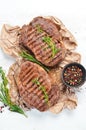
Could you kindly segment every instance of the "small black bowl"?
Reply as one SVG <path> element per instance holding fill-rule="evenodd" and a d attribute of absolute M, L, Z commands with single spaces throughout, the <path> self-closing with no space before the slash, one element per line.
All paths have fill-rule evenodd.
<path fill-rule="evenodd" d="M 71 62 L 73 63 L 68 64 L 63 68 L 62 75 L 62 80 L 64 84 L 68 87 L 79 87 L 83 85 L 86 79 L 86 71 L 83 65 L 80 64 L 76 62 Z M 76 66 L 82 70 L 82 79 L 80 83 L 76 85 L 71 85 L 67 83 L 64 79 L 64 73 L 68 67 L 73 67 L 71 66 Z"/>

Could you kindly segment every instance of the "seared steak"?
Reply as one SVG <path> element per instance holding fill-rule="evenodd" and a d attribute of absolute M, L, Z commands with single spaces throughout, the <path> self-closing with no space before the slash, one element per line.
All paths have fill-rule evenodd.
<path fill-rule="evenodd" d="M 63 43 L 61 41 L 61 36 L 59 32 L 59 26 L 57 26 L 54 22 L 49 19 L 48 19 L 41 17 L 37 17 L 35 18 L 34 18 L 32 22 L 28 25 L 24 25 L 21 30 L 20 33 L 20 41 L 19 41 L 21 45 L 22 45 L 28 49 L 32 51 L 36 58 L 37 59 L 42 63 L 46 65 L 46 66 L 50 66 L 51 67 L 57 64 L 58 63 L 64 58 L 65 54 L 65 49 Z"/>
<path fill-rule="evenodd" d="M 22 63 L 21 68 L 16 76 L 16 81 L 18 88 L 20 96 L 22 97 L 26 104 L 29 108 L 35 108 L 41 111 L 45 111 L 46 110 L 57 103 L 59 95 L 58 87 L 56 86 L 52 86 L 51 88 L 51 82 L 50 78 L 45 70 L 44 71 L 41 67 L 34 63 L 28 61 L 24 61 L 26 62 Z"/>

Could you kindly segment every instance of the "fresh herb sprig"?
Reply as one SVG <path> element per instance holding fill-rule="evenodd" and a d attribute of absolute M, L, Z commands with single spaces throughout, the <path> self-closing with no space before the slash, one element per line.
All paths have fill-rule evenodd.
<path fill-rule="evenodd" d="M 43 31 L 42 27 L 38 24 L 37 26 L 36 24 L 36 28 L 38 33 L 42 33 Z"/>
<path fill-rule="evenodd" d="M 51 48 L 52 52 L 52 59 L 60 50 L 61 49 L 57 48 L 55 43 L 50 36 L 45 36 L 41 39 L 46 43 L 47 43 L 48 47 Z"/>
<path fill-rule="evenodd" d="M 38 86 L 41 91 L 42 89 L 42 91 L 44 95 L 45 101 L 48 105 L 49 98 L 47 93 L 46 90 L 45 86 L 41 85 L 41 84 L 38 80 L 38 78 L 36 78 L 31 81 Z"/>
<path fill-rule="evenodd" d="M 3 70 L 2 71 L 2 67 L 0 67 L 0 75 L 2 82 L 1 80 L 0 87 L 0 100 L 3 104 L 4 102 L 4 105 L 8 106 L 10 111 L 16 112 L 22 114 L 26 117 L 27 117 L 23 110 L 18 106 L 12 102 L 9 94 L 9 90 L 7 86 L 8 85 L 8 81 Z"/>
<path fill-rule="evenodd" d="M 42 39 L 46 44 L 47 42 L 48 47 L 43 49 L 46 50 L 47 48 L 51 48 L 52 52 L 52 59 L 60 50 L 60 48 L 57 48 L 55 43 L 50 36 L 46 36 L 42 37 Z M 40 25 L 38 25 L 40 24 L 36 25 L 37 32 L 39 33 L 43 33 L 44 31 Z"/>
<path fill-rule="evenodd" d="M 48 72 L 50 70 L 48 68 L 36 59 L 31 55 L 24 51 L 22 52 L 21 52 L 20 56 L 26 59 L 39 65 L 42 67 Z"/>

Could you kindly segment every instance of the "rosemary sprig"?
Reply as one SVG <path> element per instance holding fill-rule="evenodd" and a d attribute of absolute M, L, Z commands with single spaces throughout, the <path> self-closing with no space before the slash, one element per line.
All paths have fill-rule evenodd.
<path fill-rule="evenodd" d="M 61 49 L 57 48 L 55 43 L 50 36 L 45 36 L 41 39 L 46 43 L 47 43 L 48 47 L 51 48 L 52 52 L 52 59 L 60 50 Z"/>
<path fill-rule="evenodd" d="M 22 57 L 26 59 L 39 65 L 43 68 L 48 72 L 50 70 L 48 68 L 36 59 L 31 55 L 24 51 L 19 55 Z"/>
<path fill-rule="evenodd" d="M 41 91 L 42 89 L 42 91 L 44 95 L 45 101 L 48 105 L 49 98 L 47 93 L 46 90 L 45 86 L 42 86 L 40 82 L 39 83 L 38 78 L 36 78 L 31 81 L 38 86 Z"/>
<path fill-rule="evenodd" d="M 22 114 L 27 117 L 23 110 L 18 106 L 12 102 L 9 94 L 9 90 L 7 86 L 8 85 L 8 81 L 3 70 L 2 71 L 2 67 L 0 67 L 0 74 L 2 82 L 0 84 L 0 100 L 3 104 L 4 102 L 4 105 L 8 106 L 10 111 L 17 112 L 21 114 Z"/>

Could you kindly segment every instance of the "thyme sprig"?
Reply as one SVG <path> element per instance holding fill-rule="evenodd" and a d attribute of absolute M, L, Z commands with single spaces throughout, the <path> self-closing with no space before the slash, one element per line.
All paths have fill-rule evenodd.
<path fill-rule="evenodd" d="M 31 81 L 38 86 L 41 91 L 42 89 L 42 91 L 44 95 L 45 101 L 48 105 L 49 98 L 47 93 L 46 90 L 45 86 L 41 85 L 41 84 L 38 80 L 38 78 L 36 78 Z"/>
<path fill-rule="evenodd" d="M 4 102 L 4 105 L 8 106 L 10 111 L 16 112 L 24 115 L 25 117 L 26 115 L 22 109 L 18 106 L 12 102 L 9 94 L 8 83 L 8 81 L 3 70 L 2 71 L 2 67 L 0 67 L 0 75 L 1 79 L 0 86 L 0 100 L 3 104 Z"/>
<path fill-rule="evenodd" d="M 51 48 L 52 52 L 52 59 L 60 50 L 61 49 L 57 48 L 55 43 L 50 36 L 45 36 L 41 39 L 49 46 L 47 47 Z"/>
<path fill-rule="evenodd" d="M 39 65 L 43 68 L 48 72 L 50 70 L 44 65 L 31 55 L 25 51 L 22 51 L 20 55 L 22 57 L 26 59 Z"/>

